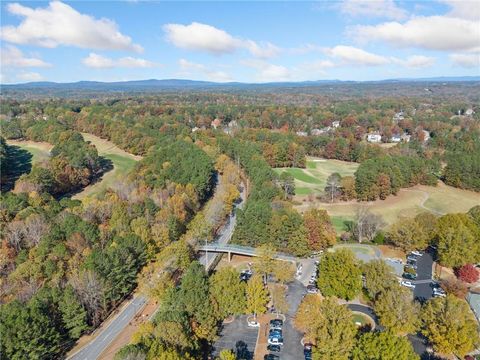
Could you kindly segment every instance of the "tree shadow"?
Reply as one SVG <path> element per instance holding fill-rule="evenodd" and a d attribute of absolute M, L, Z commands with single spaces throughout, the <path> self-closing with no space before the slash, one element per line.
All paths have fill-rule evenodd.
<path fill-rule="evenodd" d="M 246 360 L 252 360 L 253 358 L 253 352 L 248 349 L 248 345 L 243 341 L 242 342 L 241 340 L 236 342 L 235 347 L 235 351 L 237 359 Z"/>
<path fill-rule="evenodd" d="M 91 186 L 103 180 L 103 176 L 110 171 L 112 171 L 114 168 L 113 162 L 109 159 L 104 157 L 100 157 L 100 167 L 99 172 L 98 170 L 96 174 L 94 174 L 89 183 L 87 186 Z M 85 190 L 85 187 L 80 187 L 78 188 L 73 190 L 67 193 L 61 195 L 59 198 L 69 198 Z"/>
<path fill-rule="evenodd" d="M 13 145 L 9 145 L 6 150 L 7 154 L 7 165 L 5 166 L 5 170 L 1 175 L 1 191 L 4 192 L 12 190 L 14 186 L 17 179 L 22 175 L 30 172 L 32 167 L 32 161 L 33 155 L 26 150 L 18 146 Z"/>

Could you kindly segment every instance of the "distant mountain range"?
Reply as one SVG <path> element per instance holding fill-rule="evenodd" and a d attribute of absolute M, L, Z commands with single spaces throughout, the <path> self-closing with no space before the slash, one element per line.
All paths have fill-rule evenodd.
<path fill-rule="evenodd" d="M 306 87 L 319 86 L 333 84 L 370 84 L 393 83 L 406 83 L 410 82 L 423 83 L 472 82 L 480 82 L 480 76 L 464 76 L 460 77 L 449 77 L 415 78 L 391 79 L 376 81 L 355 81 L 325 80 L 294 82 L 247 83 L 235 82 L 221 83 L 205 81 L 174 79 L 167 79 L 159 80 L 155 79 L 113 82 L 82 81 L 70 83 L 42 82 L 33 82 L 18 84 L 11 84 L 1 85 L 2 89 L 8 90 L 35 89 L 43 88 L 54 90 L 64 89 L 73 90 L 82 90 L 125 91 L 133 90 L 176 89 L 236 88 L 290 87 Z"/>

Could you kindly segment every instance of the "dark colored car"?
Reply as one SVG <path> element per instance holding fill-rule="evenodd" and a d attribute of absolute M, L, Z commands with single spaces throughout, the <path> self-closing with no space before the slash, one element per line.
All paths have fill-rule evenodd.
<path fill-rule="evenodd" d="M 276 360 L 280 359 L 279 356 L 272 354 L 268 354 L 264 356 L 264 360 Z"/>
<path fill-rule="evenodd" d="M 270 320 L 270 325 L 272 326 L 279 327 L 283 326 L 283 320 L 279 319 L 272 319 L 274 320 Z"/>
<path fill-rule="evenodd" d="M 280 352 L 281 350 L 281 349 L 280 345 L 275 345 L 271 344 L 267 346 L 267 350 L 273 352 Z"/>
<path fill-rule="evenodd" d="M 408 273 L 403 273 L 402 277 L 406 279 L 413 280 L 414 280 L 418 277 L 417 276 L 416 274 Z"/>

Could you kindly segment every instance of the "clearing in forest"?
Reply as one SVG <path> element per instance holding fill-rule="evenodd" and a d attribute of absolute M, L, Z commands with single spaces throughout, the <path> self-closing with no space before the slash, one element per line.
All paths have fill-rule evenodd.
<path fill-rule="evenodd" d="M 12 146 L 16 146 L 29 152 L 32 156 L 31 160 L 32 164 L 38 163 L 48 159 L 50 156 L 50 150 L 54 147 L 50 144 L 45 142 L 41 142 L 13 140 L 7 140 L 7 144 Z"/>
<path fill-rule="evenodd" d="M 129 172 L 133 169 L 137 161 L 139 161 L 143 157 L 131 154 L 121 149 L 112 142 L 88 133 L 82 133 L 85 140 L 90 142 L 96 146 L 99 155 L 111 161 L 114 168 L 104 174 L 99 181 L 86 187 L 83 191 L 73 196 L 73 199 L 77 199 L 80 200 L 88 196 L 93 196 L 106 189 L 114 186 L 116 182 L 120 181 L 126 177 Z"/>
<path fill-rule="evenodd" d="M 427 211 L 439 216 L 447 213 L 466 212 L 472 207 L 480 204 L 480 193 L 456 188 L 446 185 L 440 181 L 436 187 L 420 185 L 405 189 L 401 189 L 396 196 L 392 195 L 385 200 L 378 200 L 371 202 L 357 202 L 355 201 L 330 203 L 323 203 L 316 200 L 310 202 L 306 196 L 297 196 L 296 200 L 302 203 L 297 207 L 301 211 L 307 210 L 310 206 L 327 210 L 338 233 L 346 231 L 345 221 L 350 221 L 355 219 L 356 212 L 359 207 L 367 206 L 372 213 L 382 216 L 383 220 L 387 225 L 395 222 L 399 217 L 412 217 L 421 212 Z"/>
<path fill-rule="evenodd" d="M 327 179 L 331 174 L 336 172 L 343 176 L 350 176 L 354 174 L 359 165 L 358 163 L 349 162 L 337 160 L 308 157 L 306 167 L 305 169 L 297 168 L 281 168 L 275 169 L 279 174 L 286 172 L 292 175 L 295 179 L 295 187 L 296 195 L 301 196 L 312 194 L 315 195 L 323 194 Z"/>

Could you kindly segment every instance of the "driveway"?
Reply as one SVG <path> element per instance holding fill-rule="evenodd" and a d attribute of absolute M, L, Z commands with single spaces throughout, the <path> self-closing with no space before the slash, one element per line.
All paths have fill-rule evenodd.
<path fill-rule="evenodd" d="M 238 317 L 231 323 L 224 324 L 222 330 L 221 330 L 219 339 L 215 342 L 213 352 L 214 357 L 218 357 L 220 352 L 225 349 L 229 349 L 234 351 L 239 359 L 252 360 L 258 336 L 258 328 L 248 327 L 247 324 L 247 315 L 243 315 Z"/>
<path fill-rule="evenodd" d="M 432 254 L 429 252 L 425 252 L 422 256 L 418 258 L 417 263 L 417 278 L 414 282 L 416 285 L 414 291 L 414 296 L 418 301 L 423 302 L 429 299 L 433 296 L 433 291 L 431 287 L 432 274 L 433 258 Z"/>

